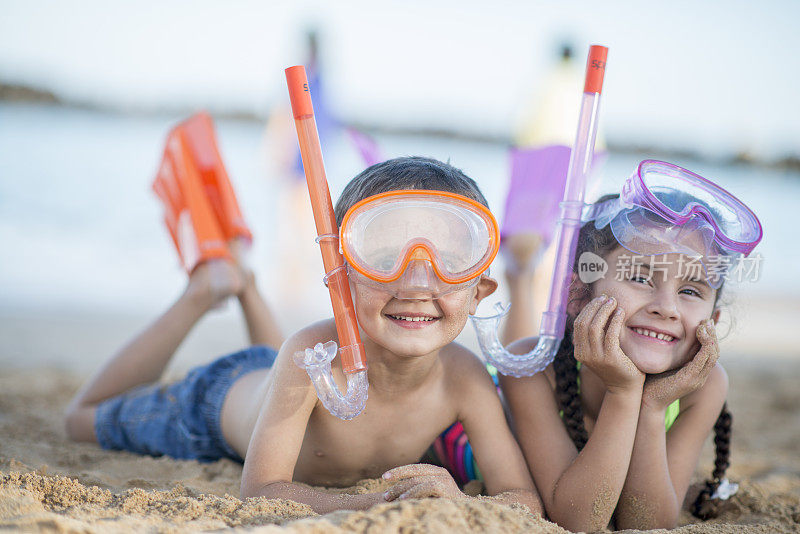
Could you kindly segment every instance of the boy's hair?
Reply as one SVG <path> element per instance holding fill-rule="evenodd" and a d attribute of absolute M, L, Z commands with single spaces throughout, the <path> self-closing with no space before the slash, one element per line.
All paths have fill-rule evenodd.
<path fill-rule="evenodd" d="M 488 208 L 488 204 L 476 183 L 459 169 L 435 159 L 416 156 L 410 156 L 391 159 L 371 166 L 360 173 L 349 182 L 340 196 L 335 207 L 336 224 L 340 226 L 347 211 L 358 202 L 371 196 L 390 191 L 407 189 L 444 191 L 458 194 L 479 202 Z"/>
<path fill-rule="evenodd" d="M 574 354 L 573 335 L 574 317 L 568 317 L 566 330 L 553 364 L 556 378 L 556 396 L 559 407 L 563 414 L 562 419 L 573 442 L 579 451 L 585 446 L 588 440 L 588 434 L 584 425 L 578 381 L 579 372 Z M 714 427 L 716 456 L 712 479 L 707 481 L 692 506 L 692 513 L 703 520 L 718 516 L 720 500 L 710 498 L 718 487 L 729 465 L 731 428 L 732 416 L 725 403 Z M 583 252 L 589 251 L 603 258 L 620 246 L 608 225 L 600 229 L 596 229 L 593 221 L 583 225 L 579 233 L 578 241 L 573 270 L 577 275 L 578 269 L 578 260 Z M 570 299 L 579 301 L 591 295 L 591 284 L 576 284 L 571 288 Z M 596 203 L 600 203 L 620 196 L 615 194 L 601 197 Z M 714 304 L 716 306 L 722 290 L 721 286 L 717 291 Z"/>

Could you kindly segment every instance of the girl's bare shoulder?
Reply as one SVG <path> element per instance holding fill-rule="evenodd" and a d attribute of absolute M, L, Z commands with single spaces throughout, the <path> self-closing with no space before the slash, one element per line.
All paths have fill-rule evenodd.
<path fill-rule="evenodd" d="M 681 399 L 681 410 L 687 409 L 695 405 L 702 406 L 711 406 L 722 405 L 727 397 L 729 386 L 729 381 L 727 373 L 722 365 L 718 362 L 709 374 L 704 384 L 694 391 Z"/>
<path fill-rule="evenodd" d="M 529 377 L 511 377 L 501 376 L 500 381 L 502 389 L 527 388 L 533 385 L 540 386 L 546 385 L 552 393 L 555 388 L 555 373 L 552 362 L 544 370 Z M 506 348 L 510 353 L 519 355 L 526 354 L 535 349 L 538 344 L 538 335 L 533 337 L 523 338 L 510 343 Z"/>

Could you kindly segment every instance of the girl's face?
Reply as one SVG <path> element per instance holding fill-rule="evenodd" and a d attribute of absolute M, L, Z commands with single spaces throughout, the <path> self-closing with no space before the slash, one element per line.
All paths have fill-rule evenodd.
<path fill-rule="evenodd" d="M 644 374 L 656 374 L 680 367 L 694 357 L 700 346 L 696 336 L 696 330 L 702 320 L 712 317 L 717 320 L 720 312 L 714 310 L 716 291 L 706 283 L 704 276 L 699 278 L 686 267 L 689 257 L 676 253 L 657 256 L 635 256 L 621 246 L 604 257 L 610 267 L 606 276 L 593 284 L 592 293 L 594 297 L 604 294 L 614 297 L 625 312 L 625 323 L 620 335 L 620 348 Z"/>

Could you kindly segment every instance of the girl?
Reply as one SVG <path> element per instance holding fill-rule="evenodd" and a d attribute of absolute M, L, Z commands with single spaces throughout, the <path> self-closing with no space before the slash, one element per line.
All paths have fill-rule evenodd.
<path fill-rule="evenodd" d="M 550 519 L 574 532 L 605 529 L 614 518 L 617 528 L 674 528 L 706 437 L 714 430 L 716 451 L 714 472 L 692 505 L 692 512 L 702 519 L 715 516 L 719 501 L 736 489 L 723 478 L 729 462 L 731 416 L 725 404 L 729 379 L 718 361 L 719 351 L 715 329 L 720 313 L 718 306 L 725 275 L 737 267 L 736 260 L 749 253 L 761 238 L 761 227 L 755 215 L 736 198 L 696 174 L 664 162 L 644 161 L 623 188 L 623 194 L 603 197 L 592 206 L 578 237 L 566 332 L 553 363 L 540 373 L 524 378 L 500 376 L 499 382 L 513 420 L 516 434 Z M 437 445 L 446 466 L 460 464 L 452 458 L 472 458 L 451 445 L 464 441 L 446 433 Z M 518 325 L 533 324 L 533 316 L 509 318 L 504 340 L 522 338 Z M 512 354 L 529 353 L 537 344 L 537 338 L 527 337 L 507 347 Z M 531 298 L 518 279 L 512 286 L 512 302 Z M 607 266 L 603 276 L 588 277 L 594 271 L 580 267 L 589 263 Z M 517 272 L 508 277 L 532 277 L 532 273 Z"/>
<path fill-rule="evenodd" d="M 623 188 L 623 198 L 608 196 L 597 201 L 580 233 L 565 336 L 552 365 L 532 378 L 500 378 L 524 453 L 550 518 L 572 530 L 598 530 L 608 525 L 614 515 L 617 528 L 674 528 L 706 435 L 714 428 L 716 451 L 713 479 L 704 487 L 691 508 L 702 519 L 715 515 L 717 499 L 711 499 L 720 488 L 728 462 L 731 417 L 725 405 L 728 382 L 724 369 L 717 362 L 719 352 L 715 329 L 723 278 L 737 256 L 749 253 L 762 236 L 757 217 L 729 193 L 687 170 L 660 162 L 644 161 Z M 608 266 L 603 279 L 580 281 L 581 259 L 602 258 Z M 536 338 L 520 339 L 509 348 L 513 353 L 528 352 L 536 345 Z"/>

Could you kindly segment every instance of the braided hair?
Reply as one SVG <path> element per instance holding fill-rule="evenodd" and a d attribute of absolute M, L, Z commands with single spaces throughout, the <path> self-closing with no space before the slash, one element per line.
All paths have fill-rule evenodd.
<path fill-rule="evenodd" d="M 692 506 L 692 514 L 699 518 L 704 520 L 717 517 L 722 499 L 712 497 L 722 482 L 726 471 L 730 464 L 730 447 L 732 420 L 732 415 L 725 402 L 714 427 L 715 461 L 711 479 L 707 480 Z"/>
<path fill-rule="evenodd" d="M 565 427 L 576 448 L 581 451 L 588 441 L 588 434 L 585 427 L 578 382 L 579 372 L 574 354 L 573 335 L 574 317 L 568 317 L 565 333 L 553 363 L 556 382 L 556 397 Z M 721 499 L 711 497 L 719 487 L 730 464 L 730 448 L 732 416 L 725 403 L 714 426 L 715 460 L 711 479 L 707 481 L 692 506 L 693 515 L 704 520 L 718 516 Z M 577 262 L 582 253 L 588 251 L 603 257 L 619 246 L 609 226 L 597 230 L 592 222 L 583 225 L 579 233 L 578 241 L 573 270 L 577 274 Z M 591 286 L 584 284 L 575 284 L 570 290 L 570 302 L 579 301 L 591 295 Z M 598 199 L 598 203 L 618 197 L 618 195 L 607 195 Z M 716 293 L 715 307 L 719 299 L 722 287 Z"/>

